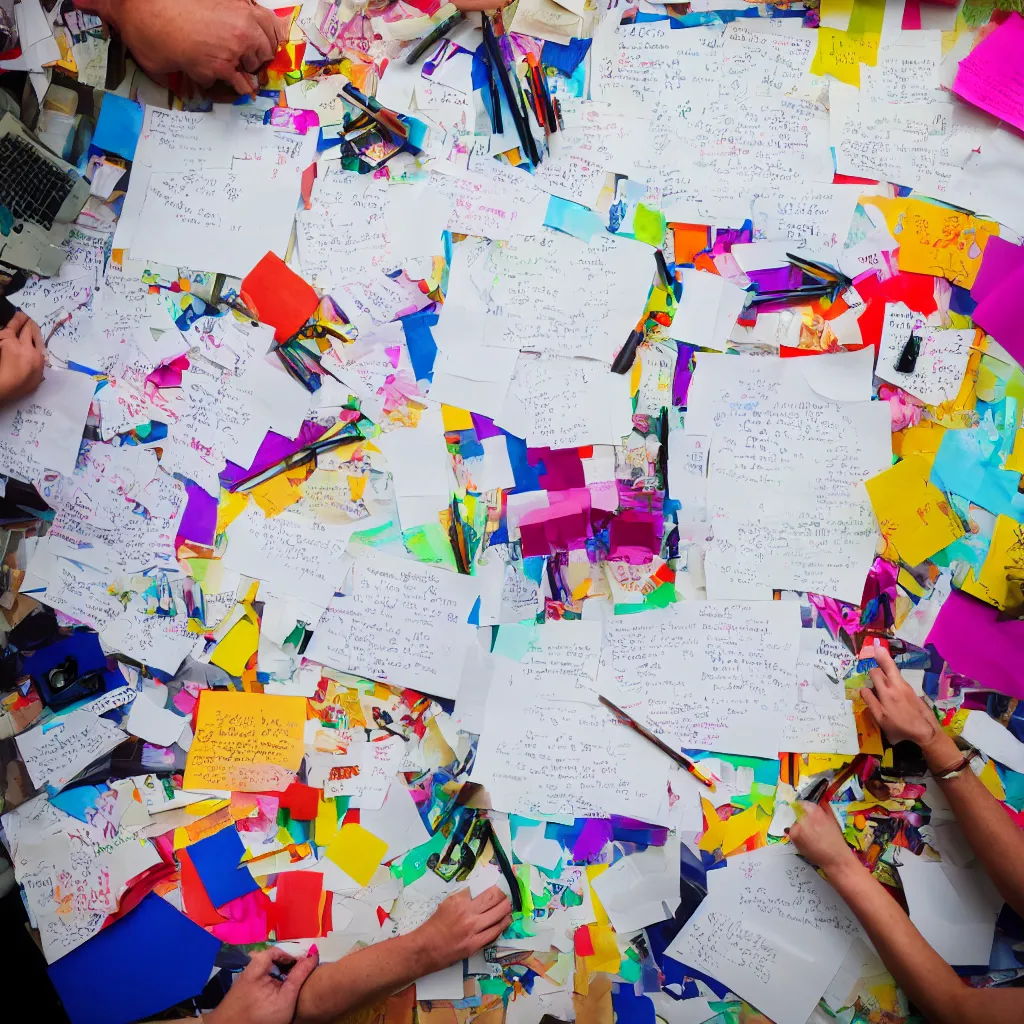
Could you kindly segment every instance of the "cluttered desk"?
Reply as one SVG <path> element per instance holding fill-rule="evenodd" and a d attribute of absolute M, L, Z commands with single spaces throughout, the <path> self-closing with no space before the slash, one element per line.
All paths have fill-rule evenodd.
<path fill-rule="evenodd" d="M 4 898 L 72 1024 L 200 1017 L 216 1024 L 339 1021 L 382 1024 L 989 1023 L 1024 1019 L 1024 568 L 1024 244 L 1024 16 L 992 0 L 816 0 L 812 2 L 517 0 L 499 10 L 479 2 L 171 0 L 0 0 L 0 742 Z"/>

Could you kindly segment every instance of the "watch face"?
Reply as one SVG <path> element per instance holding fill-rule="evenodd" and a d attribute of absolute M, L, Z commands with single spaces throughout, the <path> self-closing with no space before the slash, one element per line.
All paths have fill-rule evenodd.
<path fill-rule="evenodd" d="M 78 678 L 77 663 L 75 659 L 69 656 L 62 664 L 55 667 L 49 671 L 47 678 L 51 691 L 59 693 L 75 682 Z"/>

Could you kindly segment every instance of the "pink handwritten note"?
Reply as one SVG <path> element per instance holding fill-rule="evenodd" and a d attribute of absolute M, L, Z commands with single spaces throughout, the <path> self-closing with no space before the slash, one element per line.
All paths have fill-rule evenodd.
<path fill-rule="evenodd" d="M 952 90 L 966 101 L 1019 128 L 1024 128 L 1024 17 L 1014 12 L 960 62 Z"/>

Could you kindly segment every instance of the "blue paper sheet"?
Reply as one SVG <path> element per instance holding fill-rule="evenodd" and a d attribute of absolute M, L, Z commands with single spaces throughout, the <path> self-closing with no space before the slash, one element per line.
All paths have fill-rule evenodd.
<path fill-rule="evenodd" d="M 228 827 L 189 846 L 188 853 L 213 905 L 217 907 L 259 888 L 246 867 L 237 867 L 246 849 L 234 827 Z"/>
<path fill-rule="evenodd" d="M 150 893 L 134 910 L 49 967 L 49 973 L 73 1024 L 124 1024 L 150 1015 L 201 992 L 208 979 L 221 943 L 158 896 Z"/>
<path fill-rule="evenodd" d="M 96 128 L 91 145 L 96 148 L 129 160 L 133 159 L 143 123 L 143 109 L 141 105 L 130 100 L 112 93 L 105 93 Z"/>

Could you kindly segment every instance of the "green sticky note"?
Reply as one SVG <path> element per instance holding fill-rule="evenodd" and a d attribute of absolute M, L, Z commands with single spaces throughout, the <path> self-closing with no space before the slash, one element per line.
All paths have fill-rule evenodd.
<path fill-rule="evenodd" d="M 660 248 L 664 241 L 666 229 L 666 219 L 661 211 L 648 208 L 640 202 L 635 209 L 633 224 L 633 234 L 636 239 Z"/>

